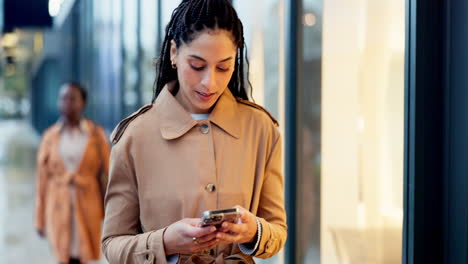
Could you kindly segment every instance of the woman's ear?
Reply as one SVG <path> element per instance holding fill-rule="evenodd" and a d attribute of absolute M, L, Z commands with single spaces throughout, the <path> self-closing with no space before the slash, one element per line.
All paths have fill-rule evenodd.
<path fill-rule="evenodd" d="M 176 62 L 177 50 L 177 46 L 174 40 L 171 40 L 170 53 L 170 55 L 171 63 L 175 63 Z"/>

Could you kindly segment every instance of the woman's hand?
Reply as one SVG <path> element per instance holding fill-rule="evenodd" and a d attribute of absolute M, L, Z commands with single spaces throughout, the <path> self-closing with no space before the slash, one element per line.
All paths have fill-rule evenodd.
<path fill-rule="evenodd" d="M 236 224 L 227 222 L 224 222 L 216 237 L 219 241 L 220 244 L 224 244 L 239 243 L 239 244 L 252 242 L 255 239 L 257 231 L 257 223 L 255 215 L 254 215 L 247 210 L 239 206 L 235 206 L 240 209 L 240 222 Z"/>
<path fill-rule="evenodd" d="M 196 218 L 185 218 L 169 226 L 164 233 L 163 238 L 166 255 L 181 254 L 192 254 L 201 251 L 213 248 L 218 244 L 218 240 L 216 238 L 216 228 L 212 226 L 206 227 L 199 227 L 202 219 Z"/>

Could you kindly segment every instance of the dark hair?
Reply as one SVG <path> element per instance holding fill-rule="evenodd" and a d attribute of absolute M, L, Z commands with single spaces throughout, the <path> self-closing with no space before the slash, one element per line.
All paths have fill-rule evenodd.
<path fill-rule="evenodd" d="M 66 84 L 79 90 L 79 91 L 84 103 L 86 104 L 87 100 L 87 92 L 83 85 L 78 82 L 74 81 L 70 81 L 66 83 Z"/>
<path fill-rule="evenodd" d="M 248 78 L 248 60 L 246 55 L 245 59 L 247 66 L 247 70 L 245 74 L 244 69 L 244 49 L 246 50 L 243 31 L 243 26 L 235 10 L 230 1 L 226 0 L 183 0 L 179 6 L 173 12 L 171 18 L 166 28 L 166 33 L 156 67 L 156 77 L 152 102 L 154 102 L 165 85 L 169 82 L 177 79 L 177 71 L 171 67 L 170 52 L 171 44 L 171 40 L 174 40 L 178 49 L 183 42 L 187 44 L 195 39 L 197 33 L 207 29 L 215 30 L 222 29 L 232 33 L 233 41 L 237 48 L 237 54 L 235 60 L 235 68 L 228 86 L 233 95 L 249 101 L 246 81 L 251 88 Z M 244 75 L 247 74 L 247 79 Z"/>

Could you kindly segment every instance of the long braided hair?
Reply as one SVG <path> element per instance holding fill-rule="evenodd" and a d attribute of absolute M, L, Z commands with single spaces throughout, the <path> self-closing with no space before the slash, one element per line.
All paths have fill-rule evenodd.
<path fill-rule="evenodd" d="M 171 67 L 170 52 L 171 44 L 171 40 L 174 40 L 178 49 L 183 43 L 188 44 L 196 38 L 197 34 L 204 30 L 208 29 L 212 30 L 221 29 L 231 32 L 235 46 L 237 47 L 237 53 L 235 61 L 235 68 L 228 86 L 230 90 L 235 97 L 239 97 L 245 100 L 249 100 L 247 84 L 251 87 L 248 77 L 248 60 L 246 54 L 245 61 L 247 65 L 247 71 L 244 73 L 244 49 L 246 52 L 243 30 L 243 26 L 237 14 L 230 1 L 226 0 L 183 0 L 177 8 L 173 12 L 170 21 L 166 27 L 165 36 L 159 57 L 156 66 L 156 79 L 154 85 L 154 91 L 152 101 L 154 103 L 164 86 L 169 82 L 177 79 L 177 71 Z"/>

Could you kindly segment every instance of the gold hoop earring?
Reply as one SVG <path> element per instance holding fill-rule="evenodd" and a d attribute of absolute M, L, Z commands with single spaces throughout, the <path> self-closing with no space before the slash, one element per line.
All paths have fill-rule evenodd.
<path fill-rule="evenodd" d="M 173 61 L 171 64 L 172 69 L 177 69 L 177 67 L 175 63 Z"/>

